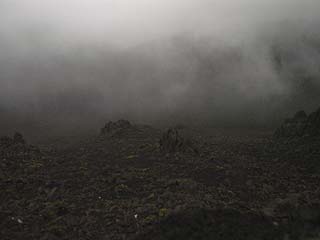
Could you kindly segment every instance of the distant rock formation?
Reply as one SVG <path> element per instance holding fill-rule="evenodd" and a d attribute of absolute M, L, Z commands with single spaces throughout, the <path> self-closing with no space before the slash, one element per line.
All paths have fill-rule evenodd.
<path fill-rule="evenodd" d="M 276 138 L 293 138 L 297 137 L 314 136 L 320 136 L 320 107 L 318 110 L 312 113 L 308 116 L 304 111 L 300 111 L 295 114 L 293 118 L 288 119 L 276 130 L 275 135 Z"/>
<path fill-rule="evenodd" d="M 16 159 L 20 159 L 22 155 L 23 156 L 27 155 L 30 156 L 37 155 L 41 152 L 39 148 L 32 145 L 29 145 L 25 140 L 22 134 L 16 132 L 13 136 L 12 138 L 7 136 L 0 137 L 0 154 L 3 156 L 9 157 L 9 159 L 15 158 Z"/>
<path fill-rule="evenodd" d="M 13 137 L 14 138 L 11 138 L 7 136 L 1 137 L 0 140 L 0 147 L 9 147 L 13 145 L 21 144 L 25 144 L 26 142 L 23 137 L 21 133 L 16 132 Z"/>
<path fill-rule="evenodd" d="M 25 144 L 26 142 L 24 139 L 23 135 L 20 133 L 16 132 L 13 137 L 13 142 L 16 143 Z"/>
<path fill-rule="evenodd" d="M 111 135 L 123 130 L 132 128 L 132 124 L 128 121 L 126 120 L 119 120 L 115 122 L 109 121 L 101 130 L 101 135 L 106 135 L 111 134 Z"/>
<path fill-rule="evenodd" d="M 184 134 L 176 128 L 171 128 L 164 132 L 159 142 L 161 150 L 167 152 L 171 153 L 178 152 L 182 152 L 191 151 L 196 153 L 198 152 L 191 140 Z"/>

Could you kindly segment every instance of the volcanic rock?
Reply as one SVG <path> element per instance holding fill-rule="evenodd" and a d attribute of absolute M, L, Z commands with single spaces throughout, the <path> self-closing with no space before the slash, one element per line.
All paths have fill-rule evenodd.
<path fill-rule="evenodd" d="M 293 138 L 297 137 L 314 136 L 320 136 L 320 107 L 317 111 L 312 113 L 308 116 L 304 111 L 300 111 L 295 114 L 293 118 L 287 119 L 285 121 L 282 125 L 282 126 L 277 129 L 275 133 L 275 137 L 278 138 Z"/>
<path fill-rule="evenodd" d="M 274 224 L 270 218 L 256 214 L 247 212 L 245 213 L 232 209 L 206 210 L 208 209 L 194 209 L 171 215 L 149 230 L 139 235 L 136 239 L 151 239 L 158 240 L 181 239 L 198 239 L 207 240 L 211 239 L 228 240 L 239 239 L 271 240 L 284 239 L 282 231 Z"/>
<path fill-rule="evenodd" d="M 20 144 L 24 144 L 26 143 L 23 137 L 23 135 L 17 132 L 16 132 L 13 137 L 14 138 L 11 138 L 7 136 L 1 137 L 0 140 L 0 147 L 8 147 L 14 145 Z"/>
<path fill-rule="evenodd" d="M 305 129 L 305 131 L 304 131 L 306 135 L 315 135 L 320 136 L 320 108 L 315 112 L 314 112 L 309 115 Z"/>
<path fill-rule="evenodd" d="M 192 142 L 188 137 L 176 128 L 171 128 L 164 132 L 159 142 L 161 150 L 167 152 L 171 153 L 178 152 L 184 152 L 190 150 L 193 152 L 197 152 L 197 151 Z"/>
<path fill-rule="evenodd" d="M 0 140 L 0 147 L 7 147 L 13 144 L 13 139 L 9 138 L 11 137 L 5 136 L 3 137 L 1 137 Z"/>
<path fill-rule="evenodd" d="M 25 144 L 26 143 L 24 139 L 22 134 L 17 132 L 16 132 L 13 137 L 13 142 L 16 143 Z"/>
<path fill-rule="evenodd" d="M 132 128 L 132 124 L 129 121 L 125 120 L 119 120 L 115 122 L 109 121 L 101 130 L 101 135 L 111 135 L 117 133 L 117 132 Z"/>

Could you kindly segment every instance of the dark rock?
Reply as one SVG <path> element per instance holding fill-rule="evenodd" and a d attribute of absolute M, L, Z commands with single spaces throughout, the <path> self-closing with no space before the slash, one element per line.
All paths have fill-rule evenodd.
<path fill-rule="evenodd" d="M 320 107 L 317 111 L 310 114 L 307 120 L 307 123 L 305 129 L 305 134 L 308 135 L 320 135 Z"/>
<path fill-rule="evenodd" d="M 101 135 L 104 135 L 113 134 L 119 131 L 131 128 L 132 126 L 132 125 L 129 121 L 125 120 L 119 120 L 115 122 L 113 122 L 111 121 L 106 124 L 104 128 L 101 129 Z"/>
<path fill-rule="evenodd" d="M 16 132 L 13 137 L 14 138 L 12 138 L 5 136 L 0 138 L 0 147 L 6 148 L 11 146 L 21 144 L 25 144 L 26 142 L 23 137 L 21 133 Z"/>
<path fill-rule="evenodd" d="M 299 111 L 294 115 L 294 119 L 297 120 L 301 120 L 299 121 L 303 120 L 302 121 L 307 119 L 308 116 L 307 115 L 305 112 L 306 111 Z"/>
<path fill-rule="evenodd" d="M 13 137 L 13 142 L 16 143 L 25 144 L 26 143 L 24 139 L 22 134 L 17 132 L 16 132 Z"/>
<path fill-rule="evenodd" d="M 192 142 L 188 137 L 176 128 L 170 128 L 164 133 L 163 134 L 159 142 L 161 150 L 167 152 L 171 153 L 178 152 L 183 152 L 191 150 L 193 152 L 197 152 L 197 151 Z"/>
<path fill-rule="evenodd" d="M 277 129 L 275 133 L 275 137 L 278 138 L 291 138 L 309 136 L 320 136 L 320 109 L 316 110 L 318 111 L 312 113 L 308 116 L 304 111 L 300 111 L 295 114 L 293 118 L 287 119 L 285 121 L 282 125 L 282 126 Z"/>
<path fill-rule="evenodd" d="M 226 240 L 241 239 L 245 240 L 252 239 L 258 240 L 260 239 L 269 240 L 283 239 L 283 233 L 281 229 L 274 225 L 271 219 L 267 217 L 252 213 L 243 213 L 239 211 L 231 209 L 210 210 L 200 209 L 195 209 L 191 210 L 185 211 L 176 214 L 170 215 L 151 229 L 137 236 L 137 239 L 152 239 L 156 240 L 177 239 L 204 239 L 202 240 L 217 239 Z"/>
<path fill-rule="evenodd" d="M 1 137 L 0 140 L 0 147 L 7 147 L 13 144 L 13 139 L 9 138 L 11 137 L 3 136 L 5 137 Z"/>

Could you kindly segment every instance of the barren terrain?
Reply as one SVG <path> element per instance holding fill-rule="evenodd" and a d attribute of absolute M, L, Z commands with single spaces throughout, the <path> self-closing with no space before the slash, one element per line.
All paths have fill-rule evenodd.
<path fill-rule="evenodd" d="M 5 240 L 18 239 L 173 239 L 319 239 L 320 195 L 320 142 L 319 137 L 287 139 L 276 139 L 272 131 L 257 129 L 252 130 L 238 129 L 200 129 L 181 127 L 173 128 L 172 132 L 148 126 L 131 124 L 125 121 L 120 121 L 106 126 L 99 136 L 86 136 L 74 138 L 62 138 L 34 147 L 25 142 L 21 135 L 17 134 L 12 138 L 2 138 L 0 152 L 0 238 Z"/>

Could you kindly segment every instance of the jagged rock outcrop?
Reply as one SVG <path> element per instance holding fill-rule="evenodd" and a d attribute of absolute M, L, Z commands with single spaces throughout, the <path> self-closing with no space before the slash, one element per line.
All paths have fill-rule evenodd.
<path fill-rule="evenodd" d="M 1 137 L 0 140 L 0 148 L 5 148 L 9 147 L 13 145 L 24 144 L 26 144 L 26 142 L 23 137 L 23 135 L 17 132 L 16 132 L 13 137 L 14 138 L 11 138 L 7 136 Z"/>
<path fill-rule="evenodd" d="M 12 138 L 7 136 L 1 137 L 0 138 L 0 179 L 5 175 L 9 174 L 11 176 L 22 174 L 22 172 L 26 172 L 32 168 L 31 166 L 37 162 L 40 162 L 41 153 L 40 149 L 34 146 L 28 144 L 24 139 L 23 135 L 19 133 L 15 133 Z"/>
<path fill-rule="evenodd" d="M 120 131 L 126 130 L 132 128 L 132 124 L 129 121 L 125 120 L 119 120 L 115 122 L 109 121 L 101 130 L 101 135 L 112 135 Z"/>
<path fill-rule="evenodd" d="M 164 132 L 159 142 L 161 150 L 167 152 L 171 153 L 178 152 L 184 152 L 189 151 L 197 153 L 198 152 L 196 148 L 190 138 L 189 138 L 184 134 L 176 128 L 171 128 Z"/>
<path fill-rule="evenodd" d="M 320 108 L 315 112 L 311 113 L 308 118 L 306 126 L 304 133 L 304 134 L 309 135 L 315 135 L 320 136 Z"/>
<path fill-rule="evenodd" d="M 320 107 L 318 110 L 312 113 L 308 116 L 304 111 L 300 111 L 295 114 L 293 118 L 287 119 L 285 121 L 282 125 L 282 126 L 277 129 L 275 133 L 275 137 L 278 138 L 291 138 L 309 136 L 320 136 Z"/>
<path fill-rule="evenodd" d="M 24 139 L 23 135 L 20 133 L 16 132 L 13 137 L 13 141 L 14 143 L 25 144 L 26 142 Z"/>

